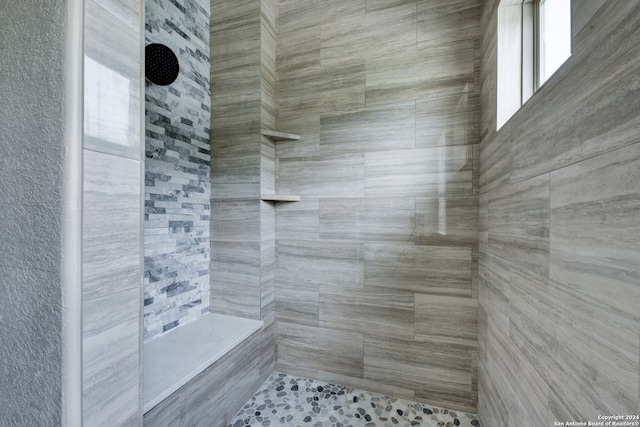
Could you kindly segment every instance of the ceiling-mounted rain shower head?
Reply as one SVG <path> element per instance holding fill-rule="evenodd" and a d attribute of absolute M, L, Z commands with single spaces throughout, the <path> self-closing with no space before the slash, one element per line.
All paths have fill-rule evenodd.
<path fill-rule="evenodd" d="M 171 49 L 163 44 L 154 43 L 146 46 L 145 51 L 145 72 L 147 80 L 154 84 L 164 86 L 169 85 L 175 81 L 179 73 L 179 65 L 177 57 Z"/>

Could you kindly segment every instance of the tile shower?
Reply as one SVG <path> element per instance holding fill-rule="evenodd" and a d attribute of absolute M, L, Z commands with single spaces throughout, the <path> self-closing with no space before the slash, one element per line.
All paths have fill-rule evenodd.
<path fill-rule="evenodd" d="M 478 194 L 480 4 L 471 0 L 451 10 L 446 3 L 406 1 L 389 4 L 371 1 L 318 3 L 312 6 L 292 1 L 211 1 L 210 89 L 205 75 L 209 53 L 203 37 L 202 4 L 191 0 L 183 3 L 156 0 L 146 3 L 147 42 L 163 41 L 181 53 L 185 77 L 167 88 L 147 87 L 145 339 L 150 339 L 205 311 L 265 321 L 265 344 L 276 352 L 264 362 L 282 371 L 469 411 L 476 411 Z M 211 268 L 180 266 L 179 257 L 162 251 L 180 241 L 198 241 L 182 247 L 201 264 L 207 261 L 207 230 L 201 222 L 210 213 Z M 300 141 L 275 141 L 259 134 L 262 128 L 300 133 Z M 300 202 L 286 203 L 260 201 L 261 193 L 299 194 Z M 211 150 L 206 152 L 207 104 L 202 97 L 211 93 Z M 446 22 L 465 22 L 461 32 L 436 35 Z M 211 153 L 211 186 L 202 180 L 209 172 L 204 160 Z M 211 278 L 210 303 L 206 300 L 208 290 L 198 285 Z M 416 70 L 411 80 L 404 78 L 407 68 Z M 186 228 L 194 219 L 201 227 Z"/>
<path fill-rule="evenodd" d="M 275 244 L 275 368 L 280 371 L 476 412 L 477 300 L 479 89 L 480 2 L 463 2 L 451 9 L 446 2 L 341 2 L 305 3 L 296 1 L 262 2 L 264 16 L 277 9 L 278 23 L 274 46 L 270 27 L 259 21 L 259 2 L 245 1 L 233 4 L 213 1 L 212 13 L 212 197 L 216 198 L 212 216 L 212 310 L 252 317 L 265 312 L 259 298 L 272 268 L 263 249 Z M 300 195 L 299 203 L 273 203 L 256 201 L 266 183 L 274 182 L 273 193 Z M 300 133 L 301 141 L 271 143 L 258 138 L 260 128 Z M 434 35 L 457 20 L 465 23 L 460 32 Z M 277 96 L 272 96 L 274 54 Z M 274 158 L 275 176 L 266 178 Z"/>
<path fill-rule="evenodd" d="M 41 222 L 51 240 L 8 232 L 8 250 L 0 263 L 9 293 L 3 317 L 3 372 L 0 424 L 39 425 L 74 417 L 89 425 L 262 425 L 278 423 L 309 425 L 383 425 L 434 421 L 438 425 L 477 425 L 476 412 L 487 426 L 544 426 L 559 421 L 593 421 L 600 415 L 640 413 L 640 271 L 638 267 L 639 98 L 640 6 L 636 2 L 574 1 L 573 56 L 499 131 L 495 127 L 498 0 L 311 0 L 146 0 L 154 12 L 145 17 L 143 1 L 70 0 L 63 5 L 46 4 L 52 19 L 43 19 L 21 3 L 0 12 L 2 41 L 21 37 L 6 68 L 19 86 L 9 86 L 11 110 L 33 112 L 33 93 L 60 97 L 59 85 L 24 86 L 22 81 L 37 66 L 44 77 L 35 83 L 62 82 L 84 90 L 86 105 L 64 98 L 65 114 L 73 115 L 82 144 L 66 145 L 59 126 L 42 125 L 46 149 L 24 140 L 21 114 L 6 124 L 11 140 L 2 173 L 8 183 L 8 206 L 18 206 L 26 215 L 5 214 L 9 225 L 41 224 L 29 208 L 34 201 L 16 194 L 38 194 L 51 201 Z M 245 339 L 143 416 L 142 387 L 144 319 L 149 343 L 159 343 L 203 319 L 232 319 L 243 316 L 252 325 Z M 171 44 L 187 71 L 175 86 L 150 89 L 143 104 L 144 78 L 140 73 L 146 23 L 149 41 Z M 73 267 L 82 297 L 81 346 L 68 346 L 68 306 L 57 304 L 69 289 L 69 253 L 59 254 L 72 229 L 82 263 Z M 76 13 L 78 57 L 23 54 L 29 49 L 66 49 L 62 35 L 73 7 Z M 78 182 L 77 217 L 59 230 L 60 185 Z M 34 38 L 20 28 L 28 18 L 52 35 Z M 140 145 L 145 103 L 147 107 L 147 175 Z M 300 140 L 276 141 L 261 130 L 296 132 Z M 51 255 L 46 269 L 30 267 L 35 253 Z M 21 167 L 31 160 L 44 169 L 26 175 Z M 69 83 L 63 68 L 86 74 Z M 62 151 L 78 161 L 59 168 Z M 82 405 L 67 405 L 73 386 Z M 286 195 L 295 202 L 278 202 L 265 195 Z M 174 367 L 185 361 L 160 355 Z M 74 386 L 65 374 L 80 373 Z M 47 330 L 33 320 L 45 317 Z M 53 108 L 47 117 L 59 123 Z"/>

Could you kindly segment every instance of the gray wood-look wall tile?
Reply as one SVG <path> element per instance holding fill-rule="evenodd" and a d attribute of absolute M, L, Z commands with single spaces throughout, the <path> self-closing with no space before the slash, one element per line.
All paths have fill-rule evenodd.
<path fill-rule="evenodd" d="M 511 338 L 512 343 L 504 340 L 501 345 L 507 344 L 528 357 L 531 364 L 545 379 L 555 371 L 552 350 L 554 346 L 559 345 L 555 331 L 560 322 L 557 312 L 555 297 L 556 299 L 557 293 L 553 291 L 557 284 L 550 283 L 546 278 L 528 270 L 516 266 L 509 271 L 510 281 L 508 291 L 508 301 L 510 308 L 507 314 L 509 321 L 509 329 L 493 327 L 491 332 L 498 336 Z M 492 311 L 501 307 L 502 302 L 497 301 L 495 307 L 488 307 Z M 485 300 L 481 303 L 485 307 Z M 494 321 L 494 327 L 498 325 Z"/>
<path fill-rule="evenodd" d="M 322 67 L 346 63 L 357 63 L 401 52 L 411 52 L 416 50 L 416 7 L 415 3 L 410 2 L 378 11 L 368 11 L 364 17 L 341 17 L 331 22 L 321 26 L 321 61 Z"/>
<path fill-rule="evenodd" d="M 372 107 L 352 112 L 336 113 L 331 113 L 321 116 L 320 125 L 320 155 L 327 155 L 356 152 L 356 153 L 411 148 L 415 148 L 416 132 L 416 107 L 414 101 L 409 102 Z"/>
<path fill-rule="evenodd" d="M 473 159 L 472 166 L 472 180 L 473 196 L 479 196 L 480 192 L 480 177 L 479 179 L 480 171 L 480 144 L 472 145 L 472 155 Z"/>
<path fill-rule="evenodd" d="M 364 241 L 393 242 L 409 242 L 413 241 L 412 229 L 414 228 L 415 202 L 413 198 L 365 198 L 360 200 L 358 218 L 359 240 Z"/>
<path fill-rule="evenodd" d="M 211 5 L 211 10 L 216 12 L 211 14 L 211 69 L 212 75 L 218 75 L 226 80 L 231 80 L 232 70 L 238 72 L 238 80 L 243 80 L 244 76 L 257 77 L 259 82 L 260 54 L 255 54 L 261 50 L 260 42 L 261 30 L 260 24 L 261 12 L 261 3 L 247 0 L 242 0 L 231 3 L 218 0 L 212 0 Z M 233 88 L 239 92 L 228 91 L 222 98 L 232 98 L 241 93 L 245 93 L 237 83 Z M 255 78 L 250 80 L 252 85 L 256 85 Z M 216 94 L 216 90 L 212 90 L 212 94 Z"/>
<path fill-rule="evenodd" d="M 465 245 L 472 246 L 477 245 L 479 225 L 478 218 L 478 196 L 464 197 L 418 198 L 415 201 L 415 243 L 435 245 L 439 244 L 450 245 Z"/>
<path fill-rule="evenodd" d="M 319 235 L 322 240 L 347 240 L 356 241 L 360 238 L 359 219 L 361 198 L 346 198 L 336 199 L 322 198 L 319 204 Z"/>
<path fill-rule="evenodd" d="M 261 75 L 263 83 L 261 87 L 261 99 L 262 103 L 261 116 L 262 128 L 272 129 L 276 128 L 276 122 L 277 118 L 275 92 L 275 81 L 270 81 L 265 84 L 265 71 L 263 67 L 263 71 Z M 274 75 L 270 77 L 275 78 L 275 70 Z"/>
<path fill-rule="evenodd" d="M 265 242 L 275 242 L 275 207 L 273 202 L 269 201 L 260 201 L 260 241 Z"/>
<path fill-rule="evenodd" d="M 496 365 L 494 360 L 490 355 L 486 355 L 480 360 L 479 371 L 479 399 L 478 403 L 479 413 L 483 424 L 492 423 L 488 425 L 509 425 L 509 411 L 504 400 L 498 391 L 499 389 L 496 383 L 499 378 L 496 372 L 495 377 L 486 374 L 490 371 L 494 372 L 493 370 Z M 502 388 L 504 394 L 511 391 L 507 388 Z"/>
<path fill-rule="evenodd" d="M 301 135 L 301 139 L 296 141 L 278 141 L 276 148 L 276 159 L 283 159 L 301 157 L 310 157 L 319 155 L 320 133 L 320 113 L 323 109 L 318 107 L 305 109 L 300 109 L 294 106 L 290 108 L 280 107 L 277 112 L 279 129 Z"/>
<path fill-rule="evenodd" d="M 483 44 L 481 214 L 480 265 L 479 324 L 480 365 L 480 416 L 484 425 L 543 425 L 566 419 L 595 419 L 599 414 L 637 411 L 640 392 L 638 328 L 640 293 L 637 265 L 637 228 L 632 224 L 638 207 L 638 163 L 640 144 L 631 129 L 637 125 L 635 86 L 636 55 L 640 7 L 624 2 L 606 2 L 580 32 L 574 35 L 572 57 L 497 134 L 494 128 L 496 52 L 494 51 L 497 1 L 483 5 Z"/>
<path fill-rule="evenodd" d="M 454 0 L 450 1 L 417 1 L 417 47 L 421 48 L 480 38 L 480 22 L 478 18 L 480 14 L 480 0 Z"/>
<path fill-rule="evenodd" d="M 245 151 L 254 144 L 260 141 L 259 134 L 261 127 L 261 101 L 259 96 L 231 98 L 232 99 L 216 98 L 212 93 L 211 120 L 211 127 L 212 131 L 211 135 L 212 147 L 212 159 L 216 157 L 215 154 L 239 152 Z"/>
<path fill-rule="evenodd" d="M 260 319 L 261 299 L 261 253 L 260 242 L 228 242 L 211 240 L 211 288 L 210 307 L 213 312 L 255 319 Z"/>
<path fill-rule="evenodd" d="M 277 143 L 277 192 L 302 195 L 301 203 L 276 205 L 276 238 L 278 242 L 278 277 L 276 287 L 276 316 L 281 323 L 337 332 L 346 330 L 399 337 L 415 343 L 415 293 L 432 293 L 445 296 L 477 297 L 474 287 L 474 244 L 450 247 L 450 241 L 416 247 L 416 197 L 472 197 L 478 195 L 479 151 L 472 146 L 479 143 L 479 36 L 480 8 L 476 8 L 476 34 L 472 36 L 471 1 L 454 3 L 408 0 L 374 0 L 303 2 L 280 0 L 277 64 L 278 70 L 277 128 L 302 135 L 301 141 Z M 413 398 L 429 396 L 439 390 L 447 396 L 452 389 L 446 382 L 440 387 L 400 385 L 362 377 L 361 372 L 338 372 L 331 366 L 306 362 L 300 351 L 298 358 L 275 364 L 281 370 Z M 471 378 L 464 405 L 473 408 L 477 386 L 475 373 Z M 445 45 L 433 43 L 437 28 L 447 28 L 450 38 Z M 448 28 L 453 16 L 464 18 L 464 31 L 457 34 Z M 369 313 L 385 312 L 384 323 Z M 410 356 L 400 346 L 398 358 Z M 432 14 L 425 9 L 431 5 L 440 12 Z M 475 356 L 470 357 L 469 371 L 474 369 Z M 468 221 L 477 226 L 477 212 Z M 357 323 L 345 322 L 346 317 L 357 318 Z"/>
<path fill-rule="evenodd" d="M 588 0 L 578 3 L 571 3 L 571 28 L 572 38 L 575 39 L 578 34 L 598 10 L 605 2 L 607 0 Z"/>
<path fill-rule="evenodd" d="M 211 239 L 217 241 L 256 242 L 261 240 L 260 213 L 260 200 L 254 199 L 211 199 Z"/>
<path fill-rule="evenodd" d="M 556 171 L 551 174 L 551 257 L 550 277 L 568 286 L 573 287 L 594 298 L 606 301 L 618 311 L 623 311 L 640 320 L 638 309 L 640 301 L 640 267 L 637 262 L 640 257 L 638 243 L 640 236 L 637 219 L 640 214 L 640 191 L 637 184 L 640 180 L 640 143 Z"/>
<path fill-rule="evenodd" d="M 279 240 L 278 245 L 278 283 L 298 284 L 305 283 L 323 285 L 331 285 L 339 287 L 363 287 L 363 254 L 362 245 L 350 243 L 333 243 L 314 241 L 289 241 Z"/>
<path fill-rule="evenodd" d="M 477 242 L 471 246 L 472 252 L 472 298 L 478 300 L 479 290 L 479 260 L 480 256 L 479 245 Z"/>
<path fill-rule="evenodd" d="M 274 194 L 276 191 L 275 185 L 276 169 L 276 147 L 274 142 L 269 138 L 262 136 L 261 141 L 261 151 L 260 174 L 260 188 L 261 194 Z"/>
<path fill-rule="evenodd" d="M 487 166 L 482 167 L 479 176 L 481 191 L 486 192 L 509 183 L 511 168 L 510 141 L 509 143 L 510 131 L 510 124 L 506 123 L 495 138 L 488 138 L 481 144 L 480 155 L 480 163 Z"/>
<path fill-rule="evenodd" d="M 463 93 L 439 97 L 418 99 L 416 103 L 416 147 L 426 147 L 479 144 L 479 97 L 474 93 Z"/>
<path fill-rule="evenodd" d="M 83 299 L 93 299 L 132 289 L 137 289 L 140 285 L 140 243 L 141 239 L 140 196 L 140 162 L 85 149 L 84 156 L 85 172 L 83 194 Z"/>
<path fill-rule="evenodd" d="M 311 109 L 320 107 L 327 110 L 335 109 L 358 108 L 365 106 L 365 64 L 353 64 L 329 66 L 320 70 L 312 70 L 304 73 L 294 72 L 278 75 L 278 85 L 279 91 L 278 108 L 290 109 L 294 108 L 301 109 Z"/>
<path fill-rule="evenodd" d="M 321 2 L 304 3 L 294 0 L 281 0 L 280 4 L 279 25 L 280 33 L 284 34 L 297 29 L 312 27 L 318 27 L 324 24 L 331 22 L 339 17 L 348 17 L 363 16 L 365 12 L 365 0 L 355 0 L 347 2 L 340 0 L 329 0 Z"/>
<path fill-rule="evenodd" d="M 235 30 L 219 31 L 212 31 L 211 38 L 211 83 L 212 105 L 221 100 L 254 100 L 260 97 L 261 77 L 260 54 L 260 23 L 252 25 L 246 25 Z M 254 24 L 251 20 L 248 24 Z"/>
<path fill-rule="evenodd" d="M 100 6 L 113 15 L 121 20 L 135 31 L 140 32 L 140 20 L 141 8 L 139 2 L 131 2 L 123 0 L 93 0 L 95 4 Z"/>
<path fill-rule="evenodd" d="M 212 139 L 211 184 L 211 193 L 214 198 L 259 198 L 261 188 L 260 183 L 260 140 L 258 136 L 258 129 L 254 137 L 248 138 L 229 137 L 221 140 L 216 137 L 214 131 Z M 216 124 L 212 123 L 213 129 L 217 129 Z"/>
<path fill-rule="evenodd" d="M 471 383 L 472 359 L 470 350 L 460 346 L 434 342 L 422 343 L 384 338 L 365 336 L 364 345 L 364 378 L 399 387 L 410 386 L 416 390 L 416 398 L 427 400 L 436 404 L 447 403 L 451 409 L 472 409 L 475 405 Z"/>
<path fill-rule="evenodd" d="M 122 5 L 111 4 L 108 10 L 93 1 L 87 1 L 85 13 L 85 37 L 84 41 L 85 57 L 85 72 L 92 76 L 85 80 L 84 126 L 85 130 L 84 147 L 99 151 L 133 159 L 140 159 L 140 134 L 142 121 L 140 119 L 141 85 L 140 78 L 140 26 L 139 21 L 133 27 L 130 22 L 123 21 L 120 15 L 114 15 L 111 10 L 122 10 Z M 107 120 L 102 115 L 104 111 L 112 111 L 116 109 L 126 114 L 111 114 Z"/>
<path fill-rule="evenodd" d="M 141 266 L 140 167 L 139 161 L 84 149 L 83 228 L 83 388 L 84 422 L 90 425 L 101 425 L 108 419 L 119 424 L 139 414 L 140 362 L 140 349 Z"/>
<path fill-rule="evenodd" d="M 276 282 L 275 291 L 276 295 L 275 310 L 275 317 L 277 321 L 282 321 L 297 324 L 312 326 L 319 326 L 319 285 L 314 283 L 300 282 L 290 282 L 284 280 Z"/>
<path fill-rule="evenodd" d="M 320 199 L 320 214 L 319 231 L 321 240 L 342 240 L 396 242 L 412 242 L 414 225 L 414 200 L 405 198 L 362 198 L 358 199 Z"/>
<path fill-rule="evenodd" d="M 479 270 L 479 294 L 478 298 L 480 303 L 485 310 L 485 314 L 493 327 L 499 328 L 506 334 L 510 328 L 510 314 L 508 310 L 503 310 L 502 307 L 509 306 L 510 298 L 510 285 L 511 275 L 509 271 L 509 265 L 506 260 L 492 253 L 487 253 L 486 246 L 482 246 L 480 251 Z"/>
<path fill-rule="evenodd" d="M 564 312 L 560 310 L 559 320 L 555 326 L 555 334 L 559 343 L 550 349 L 557 364 L 556 374 L 548 378 L 550 387 L 561 393 L 561 400 L 573 410 L 574 415 L 582 415 L 590 418 L 597 417 L 600 411 L 615 413 L 635 410 L 638 397 L 636 387 L 639 379 L 636 375 L 639 350 L 634 339 L 639 323 L 637 318 L 632 318 L 620 312 L 612 313 L 608 302 L 598 301 L 587 295 L 561 285 L 552 287 L 557 307 L 567 307 Z M 588 386 L 594 393 L 583 393 Z"/>
<path fill-rule="evenodd" d="M 415 341 L 431 341 L 455 344 L 472 348 L 476 348 L 478 335 L 477 322 L 477 310 L 478 302 L 474 299 L 431 295 L 415 294 Z"/>
<path fill-rule="evenodd" d="M 366 0 L 366 13 L 384 11 L 385 9 L 394 8 L 405 5 L 415 5 L 417 0 Z"/>
<path fill-rule="evenodd" d="M 85 45 L 85 55 L 102 64 L 109 70 L 118 74 L 122 77 L 127 79 L 131 85 L 129 96 L 136 96 L 131 100 L 137 100 L 139 107 L 139 80 L 140 50 L 137 43 L 140 39 L 140 32 L 139 23 L 135 28 L 128 25 L 119 17 L 95 0 L 87 1 L 85 12 L 85 26 L 86 30 Z M 131 113 L 138 116 L 140 110 L 134 104 L 130 107 L 136 110 Z M 136 125 L 139 131 L 139 121 L 130 125 Z M 119 7 L 112 7 L 108 9 L 116 9 Z M 118 31 L 112 31 L 117 27 Z M 137 2 L 132 2 L 133 6 Z M 91 82 L 92 78 L 87 80 Z"/>
<path fill-rule="evenodd" d="M 144 169 L 141 164 L 141 81 L 140 77 L 141 3 L 116 0 L 93 0 L 84 3 L 84 60 L 85 80 L 83 173 L 82 236 L 82 359 L 82 416 L 84 425 L 134 425 L 140 418 L 142 376 L 140 367 L 142 259 L 141 173 Z M 123 114 L 109 114 L 115 111 Z"/>
<path fill-rule="evenodd" d="M 260 280 L 261 286 L 260 290 L 261 306 L 261 312 L 260 319 L 264 321 L 267 327 L 275 321 L 275 294 L 276 272 L 276 260 L 275 241 L 273 237 L 269 239 L 263 240 L 260 244 Z"/>
<path fill-rule="evenodd" d="M 497 9 L 498 1 L 490 0 L 487 2 L 483 2 L 481 23 L 482 33 L 480 51 L 480 61 L 482 72 L 480 78 L 480 96 L 481 100 L 480 117 L 480 138 L 484 141 L 487 136 L 491 136 L 490 140 L 495 136 L 497 123 Z"/>
<path fill-rule="evenodd" d="M 428 97 L 451 95 L 457 95 L 474 91 L 474 63 L 476 44 L 475 40 L 466 40 L 454 44 L 430 47 L 411 52 L 387 56 L 383 58 L 367 61 L 366 86 L 366 95 L 367 105 L 382 104 L 412 100 Z"/>
<path fill-rule="evenodd" d="M 319 199 L 303 199 L 295 203 L 280 203 L 276 204 L 275 233 L 278 240 L 317 240 L 319 237 Z"/>
<path fill-rule="evenodd" d="M 479 195 L 478 200 L 479 209 L 478 214 L 478 218 L 479 232 L 481 235 L 486 237 L 486 240 L 481 237 L 480 241 L 488 241 L 489 219 L 489 207 L 488 209 L 489 194 L 485 193 Z"/>
<path fill-rule="evenodd" d="M 212 33 L 252 24 L 260 21 L 261 4 L 250 0 L 239 0 L 231 3 L 224 0 L 211 0 L 211 9 L 217 12 L 211 14 L 211 21 Z"/>
<path fill-rule="evenodd" d="M 141 303 L 139 286 L 119 292 L 108 294 L 95 298 L 85 298 L 83 301 L 83 336 L 86 338 L 97 336 L 119 323 L 124 323 L 136 318 L 139 316 Z M 139 330 L 135 332 L 139 335 Z"/>
<path fill-rule="evenodd" d="M 443 147 L 368 153 L 365 154 L 365 196 L 370 197 L 415 197 L 472 195 L 473 151 L 471 146 L 456 146 L 452 147 Z"/>
<path fill-rule="evenodd" d="M 559 289 L 567 293 L 564 305 L 572 315 L 564 322 L 568 325 L 580 325 L 578 329 L 566 327 L 558 330 L 559 338 L 588 349 L 584 355 L 576 355 L 568 360 L 558 359 L 566 377 L 576 378 L 575 389 L 577 393 L 589 378 L 582 372 L 583 366 L 590 366 L 602 376 L 601 389 L 597 395 L 602 399 L 601 407 L 613 412 L 632 410 L 638 397 L 634 386 L 639 379 L 636 375 L 639 350 L 634 339 L 640 322 L 638 308 L 640 304 L 640 272 L 637 261 L 639 255 L 637 242 L 640 237 L 635 218 L 640 210 L 640 194 L 636 184 L 640 178 L 640 143 L 569 166 L 552 173 L 551 220 L 551 251 L 550 278 L 564 285 Z M 558 358 L 569 356 L 568 351 L 558 349 Z M 575 409 L 586 410 L 593 402 L 583 401 L 584 407 Z"/>
<path fill-rule="evenodd" d="M 295 366 L 303 368 L 328 371 L 347 376 L 363 377 L 363 337 L 362 333 L 349 332 L 294 324 L 283 322 L 277 322 L 278 335 L 277 342 L 277 352 L 276 369 L 286 371 L 288 366 Z M 339 347 L 340 351 L 334 351 Z"/>
<path fill-rule="evenodd" d="M 542 275 L 547 275 L 549 266 L 549 175 L 545 174 L 521 183 L 511 184 L 493 192 L 489 201 L 489 246 L 504 258 L 513 260 Z"/>
<path fill-rule="evenodd" d="M 470 248 L 458 247 L 401 245 L 391 244 L 364 244 L 364 281 L 365 287 L 371 286 L 405 290 L 413 292 L 455 296 L 471 296 L 471 261 L 472 252 Z"/>
<path fill-rule="evenodd" d="M 495 384 L 506 399 L 507 415 L 510 424 L 517 423 L 521 420 L 528 425 L 537 425 L 544 424 L 545 416 L 544 411 L 540 411 L 539 407 L 546 407 L 548 400 L 548 388 L 542 377 L 529 363 L 528 356 L 517 351 L 514 351 L 513 347 L 508 345 L 508 336 L 490 331 L 488 338 L 491 345 L 488 356 L 494 368 L 499 370 L 496 376 Z"/>
<path fill-rule="evenodd" d="M 83 421 L 88 425 L 103 425 L 107 419 L 115 425 L 119 425 L 138 413 L 139 409 L 141 380 L 140 369 L 140 321 L 135 311 L 129 319 L 113 324 L 111 328 L 104 329 L 97 333 L 88 333 L 83 335 L 83 407 Z"/>
<path fill-rule="evenodd" d="M 364 333 L 370 335 L 412 340 L 414 336 L 414 293 L 387 289 L 338 289 L 322 285 L 319 296 L 319 326 L 336 330 L 345 330 Z"/>
<path fill-rule="evenodd" d="M 321 65 L 320 59 L 321 40 L 321 26 L 312 26 L 279 34 L 277 41 L 277 66 L 278 74 L 285 74 L 289 73 L 315 70 L 319 70 Z"/>
<path fill-rule="evenodd" d="M 319 158 L 309 158 L 283 159 L 279 161 L 279 192 L 283 194 L 296 194 L 306 198 L 339 197 L 364 197 L 364 191 L 365 155 L 360 153 L 326 156 Z"/>

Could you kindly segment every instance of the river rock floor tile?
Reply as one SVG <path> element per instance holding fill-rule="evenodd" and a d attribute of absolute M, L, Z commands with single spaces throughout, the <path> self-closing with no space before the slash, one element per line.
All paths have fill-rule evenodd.
<path fill-rule="evenodd" d="M 427 405 L 407 400 L 388 397 L 382 395 L 311 379 L 296 377 L 281 373 L 274 372 L 270 377 L 236 415 L 227 427 L 287 426 L 314 427 L 380 427 L 384 426 L 397 427 L 411 426 L 434 427 L 476 427 L 481 425 L 475 415 Z"/>

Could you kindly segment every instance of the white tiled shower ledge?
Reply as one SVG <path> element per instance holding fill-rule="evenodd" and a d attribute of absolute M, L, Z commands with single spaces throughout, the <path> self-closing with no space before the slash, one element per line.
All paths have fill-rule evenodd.
<path fill-rule="evenodd" d="M 144 344 L 143 369 L 143 411 L 146 413 L 201 372 L 218 360 L 264 325 L 261 321 L 209 313 L 196 320 L 176 328 L 154 340 Z"/>

